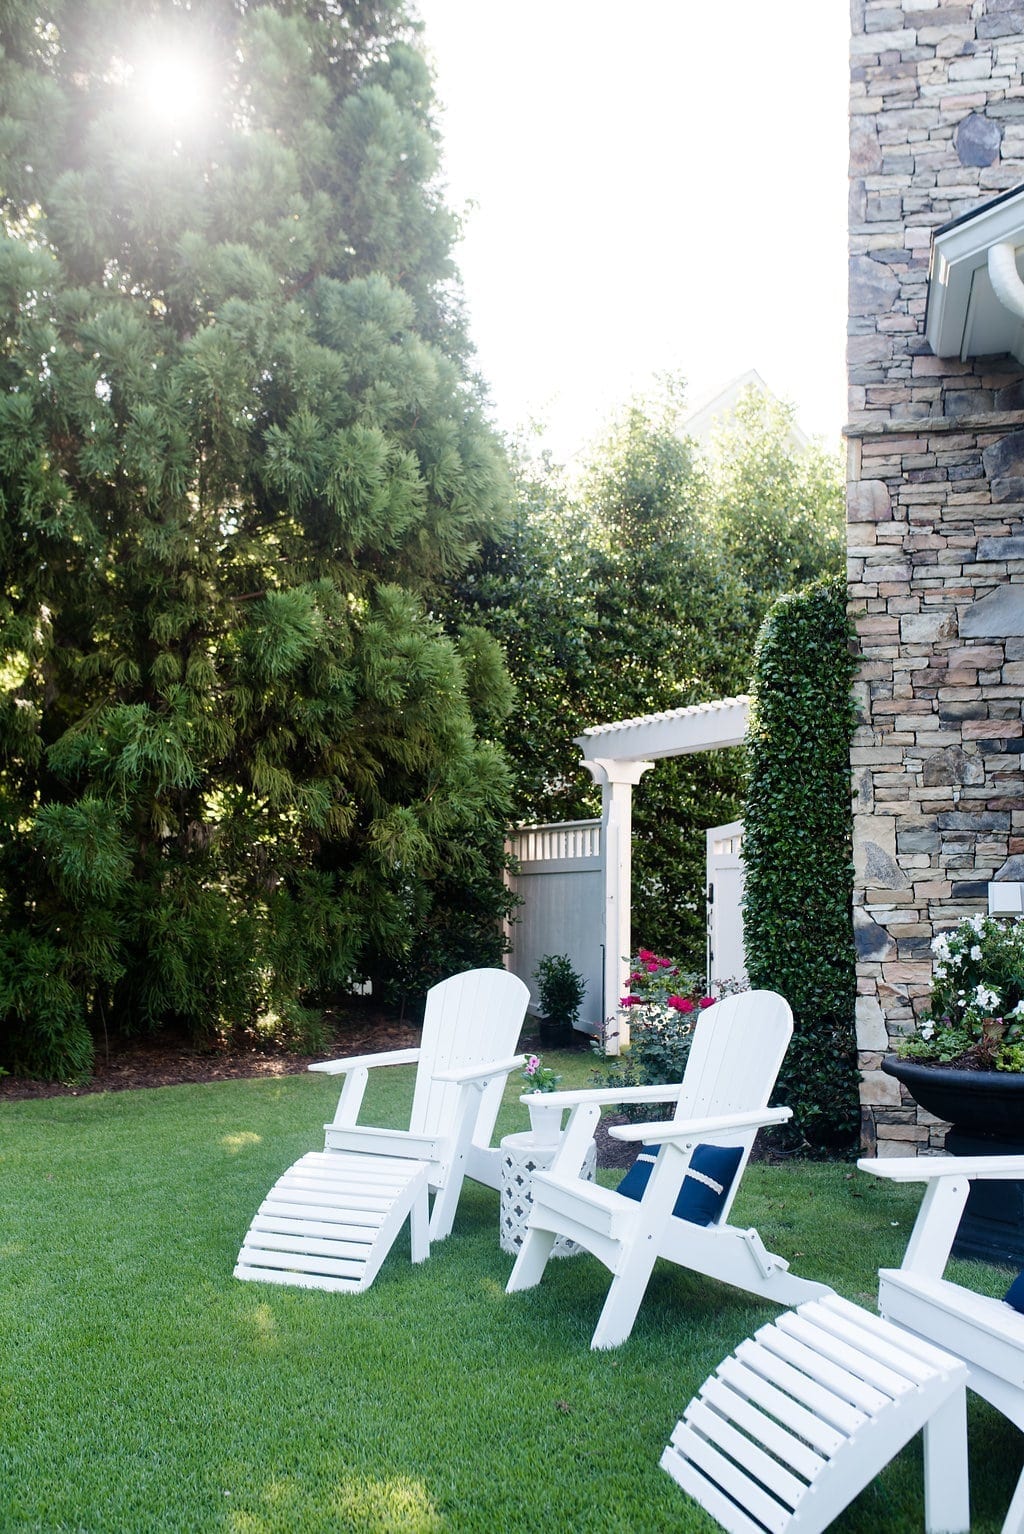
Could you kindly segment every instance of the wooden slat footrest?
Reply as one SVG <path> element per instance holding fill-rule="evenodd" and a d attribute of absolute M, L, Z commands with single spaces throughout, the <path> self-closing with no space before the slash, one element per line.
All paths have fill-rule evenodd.
<path fill-rule="evenodd" d="M 401 1158 L 333 1152 L 311 1152 L 294 1164 L 272 1187 L 247 1232 L 233 1274 L 240 1279 L 356 1293 L 369 1287 L 406 1220 L 418 1205 L 421 1227 L 425 1232 L 427 1219 L 429 1163 Z M 428 1251 L 413 1251 L 414 1261 L 428 1255 Z"/>
<path fill-rule="evenodd" d="M 961 1426 L 967 1371 L 960 1361 L 838 1296 L 830 1295 L 786 1312 L 741 1345 L 704 1384 L 684 1412 L 659 1463 L 724 1528 L 738 1534 L 819 1534 L 937 1412 L 958 1397 L 945 1473 L 954 1480 L 966 1476 L 965 1428 Z M 945 1513 L 966 1508 L 965 1486 L 951 1484 Z M 951 1522 L 934 1525 L 951 1529 L 968 1527 L 958 1510 Z"/>

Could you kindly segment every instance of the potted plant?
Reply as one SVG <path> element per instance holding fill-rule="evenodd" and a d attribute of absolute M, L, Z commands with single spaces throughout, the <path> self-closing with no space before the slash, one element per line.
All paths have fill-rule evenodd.
<path fill-rule="evenodd" d="M 925 1110 L 960 1127 L 991 1134 L 1021 1137 L 1024 1127 L 1024 921 L 982 915 L 964 919 L 952 930 L 938 934 L 931 943 L 935 961 L 929 1011 L 918 1021 L 916 1032 L 901 1041 L 896 1056 L 883 1060 L 883 1070 L 900 1080 Z"/>
<path fill-rule="evenodd" d="M 540 1034 L 550 1043 L 567 1043 L 571 1041 L 573 1031 L 578 1021 L 586 990 L 586 983 L 582 975 L 574 969 L 568 955 L 545 955 L 539 962 L 534 977 L 539 983 Z"/>
<path fill-rule="evenodd" d="M 530 1054 L 520 1073 L 527 1092 L 538 1094 L 536 1100 L 528 1104 L 534 1142 L 539 1145 L 556 1144 L 560 1133 L 562 1110 L 558 1104 L 547 1103 L 543 1100 L 545 1095 L 556 1092 L 562 1077 L 550 1067 L 543 1065 L 538 1055 Z"/>
<path fill-rule="evenodd" d="M 945 1151 L 955 1155 L 1024 1153 L 1024 919 L 977 915 L 934 937 L 932 994 L 928 1011 L 918 1020 L 916 1031 L 900 1042 L 896 1055 L 885 1057 L 881 1069 L 898 1079 L 923 1109 L 952 1126 L 946 1136 Z M 960 1255 L 1018 1262 L 1024 1259 L 1024 1184 L 1000 1181 L 973 1186 L 954 1250 Z"/>

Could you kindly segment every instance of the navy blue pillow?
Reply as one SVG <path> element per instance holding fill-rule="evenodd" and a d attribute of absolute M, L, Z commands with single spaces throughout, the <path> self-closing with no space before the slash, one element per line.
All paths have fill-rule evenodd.
<path fill-rule="evenodd" d="M 1013 1282 L 1004 1297 L 1005 1301 L 1019 1312 L 1024 1312 L 1024 1271 Z"/>
<path fill-rule="evenodd" d="M 741 1148 L 699 1144 L 695 1148 L 673 1210 L 675 1216 L 700 1225 L 709 1225 L 717 1219 L 723 1207 L 743 1154 Z M 618 1186 L 618 1192 L 637 1201 L 642 1198 L 660 1147 L 653 1144 L 642 1146 L 639 1155 Z"/>

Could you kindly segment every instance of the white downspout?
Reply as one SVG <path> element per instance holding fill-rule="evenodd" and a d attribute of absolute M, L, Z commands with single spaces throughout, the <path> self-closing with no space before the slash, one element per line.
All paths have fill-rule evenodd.
<path fill-rule="evenodd" d="M 1000 304 L 1017 318 L 1024 321 L 1024 284 L 1017 268 L 1015 247 L 1009 242 L 1001 242 L 991 246 L 988 251 L 988 271 L 993 290 Z"/>

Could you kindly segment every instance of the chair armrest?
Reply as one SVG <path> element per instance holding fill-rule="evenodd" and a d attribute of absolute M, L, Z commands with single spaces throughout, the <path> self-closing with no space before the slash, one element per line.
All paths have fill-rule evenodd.
<path fill-rule="evenodd" d="M 542 1098 L 545 1103 L 562 1108 L 591 1104 L 598 1104 L 602 1106 L 678 1100 L 682 1083 L 668 1085 L 570 1090 L 541 1093 L 528 1093 L 521 1095 L 520 1101 L 529 1107 L 531 1100 Z"/>
<path fill-rule="evenodd" d="M 420 1048 L 411 1048 L 361 1056 L 347 1057 L 336 1060 L 314 1063 L 308 1066 L 309 1071 L 332 1075 L 338 1075 L 359 1069 L 367 1069 L 385 1065 L 401 1065 L 418 1062 L 420 1055 Z"/>
<path fill-rule="evenodd" d="M 787 1122 L 792 1117 L 792 1110 L 784 1106 L 684 1121 L 666 1121 L 636 1125 L 610 1126 L 609 1135 L 624 1141 L 655 1141 L 663 1143 L 691 1139 L 699 1135 L 708 1135 L 753 1127 L 765 1127 Z"/>
<path fill-rule="evenodd" d="M 872 1158 L 860 1158 L 857 1163 L 858 1169 L 877 1177 L 898 1182 L 929 1182 L 948 1177 L 980 1178 L 1006 1180 L 1024 1180 L 1024 1156 L 1020 1155 L 996 1156 L 940 1156 L 884 1158 L 880 1160 Z"/>
<path fill-rule="evenodd" d="M 924 1182 L 926 1187 L 906 1249 L 900 1271 L 931 1280 L 941 1280 L 957 1233 L 972 1181 L 976 1179 L 1024 1180 L 1024 1156 L 942 1157 L 859 1159 L 858 1169 L 877 1177 L 896 1182 Z"/>
<path fill-rule="evenodd" d="M 435 1072 L 432 1079 L 442 1082 L 461 1084 L 486 1079 L 500 1075 L 506 1075 L 516 1068 L 525 1064 L 527 1056 L 522 1053 L 508 1058 L 447 1072 Z"/>

